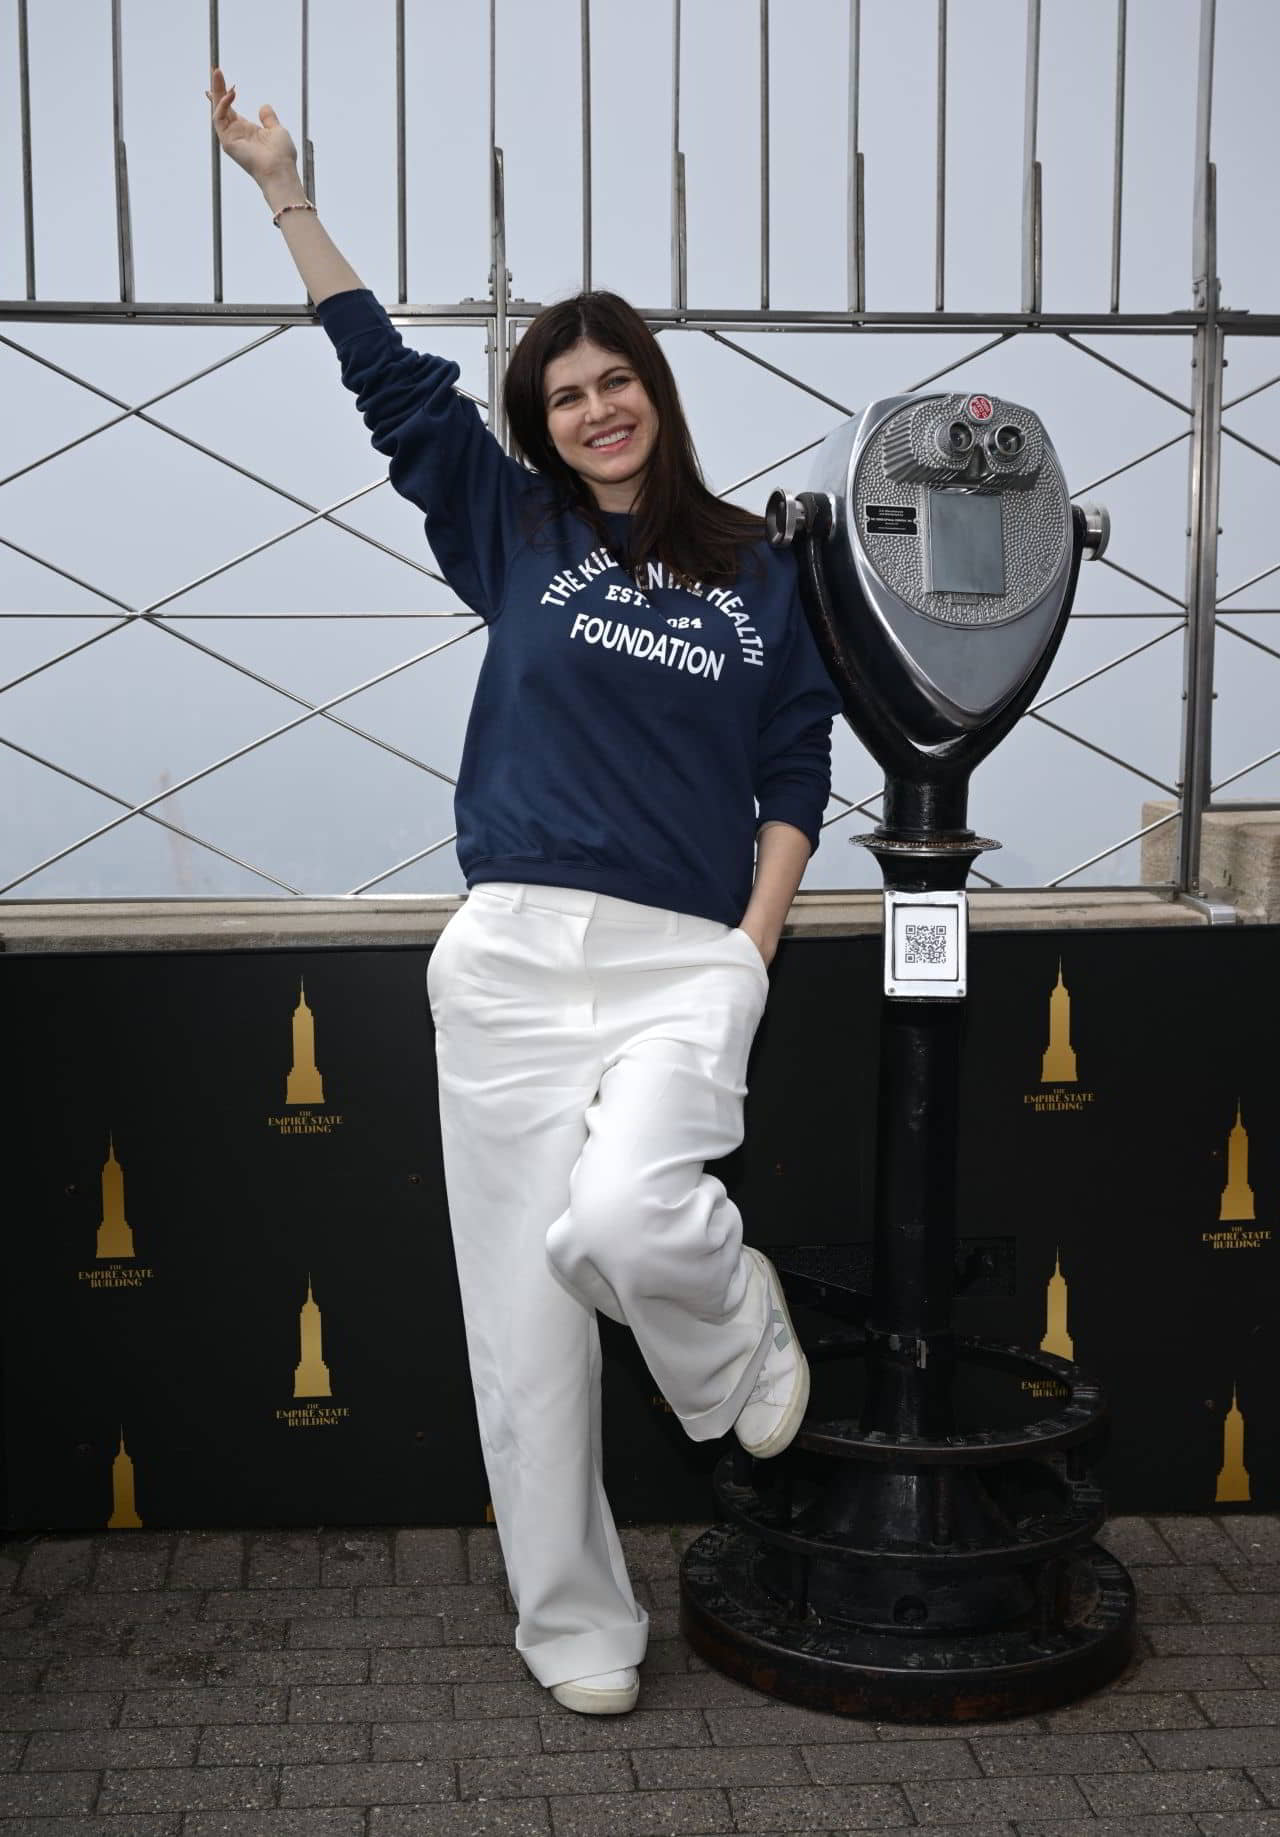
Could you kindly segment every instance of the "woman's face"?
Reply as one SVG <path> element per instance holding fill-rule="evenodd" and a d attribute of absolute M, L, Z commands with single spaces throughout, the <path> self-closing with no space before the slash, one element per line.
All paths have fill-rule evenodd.
<path fill-rule="evenodd" d="M 548 436 L 562 460 L 584 479 L 603 510 L 630 511 L 638 494 L 645 469 L 653 453 L 658 430 L 657 412 L 631 364 L 618 353 L 606 350 L 587 338 L 547 364 L 542 379 Z"/>

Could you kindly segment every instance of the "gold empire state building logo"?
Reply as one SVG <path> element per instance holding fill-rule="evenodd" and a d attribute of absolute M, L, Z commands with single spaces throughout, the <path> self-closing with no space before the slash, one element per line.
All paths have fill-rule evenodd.
<path fill-rule="evenodd" d="M 322 1321 L 319 1308 L 313 1297 L 310 1275 L 308 1276 L 307 1297 L 300 1311 L 300 1359 L 295 1369 L 294 1398 L 327 1397 L 332 1395 L 330 1375 L 322 1354 Z"/>
<path fill-rule="evenodd" d="M 1059 959 L 1057 983 L 1050 996 L 1049 1036 L 1048 1044 L 1043 1056 L 1041 1083 L 1075 1083 L 1077 1079 L 1077 1063 L 1070 1036 L 1070 995 L 1063 978 L 1062 963 Z"/>
<path fill-rule="evenodd" d="M 1248 1136 L 1242 1120 L 1242 1105 L 1238 1102 L 1236 1119 L 1228 1138 L 1227 1161 L 1227 1180 L 1223 1191 L 1219 1215 L 1220 1220 L 1232 1222 L 1253 1221 L 1256 1216 L 1253 1190 L 1248 1181 Z"/>
<path fill-rule="evenodd" d="M 96 1254 L 98 1258 L 133 1258 L 135 1254 L 132 1233 L 125 1218 L 123 1170 L 115 1155 L 113 1136 L 109 1136 L 109 1154 L 101 1172 L 102 1216 L 98 1230 Z"/>
<path fill-rule="evenodd" d="M 112 1490 L 113 1508 L 106 1528 L 141 1528 L 142 1522 L 136 1510 L 135 1497 L 134 1466 L 125 1446 L 122 1426 L 118 1450 L 112 1461 Z"/>
<path fill-rule="evenodd" d="M 1061 1270 L 1060 1252 L 1055 1252 L 1055 1268 L 1047 1287 L 1046 1330 L 1040 1346 L 1041 1350 L 1070 1361 L 1074 1359 L 1074 1342 L 1068 1330 L 1068 1286 Z"/>
<path fill-rule="evenodd" d="M 313 1012 L 306 1002 L 304 984 L 300 978 L 299 1000 L 292 1019 L 293 1059 L 287 1082 L 286 1104 L 324 1104 L 323 1082 L 315 1060 L 315 1028 Z"/>
<path fill-rule="evenodd" d="M 1224 1420 L 1223 1447 L 1223 1464 L 1218 1475 L 1215 1501 L 1237 1503 L 1250 1501 L 1250 1478 L 1244 1463 L 1244 1419 L 1238 1404 L 1237 1386 L 1233 1386 L 1232 1402 Z"/>

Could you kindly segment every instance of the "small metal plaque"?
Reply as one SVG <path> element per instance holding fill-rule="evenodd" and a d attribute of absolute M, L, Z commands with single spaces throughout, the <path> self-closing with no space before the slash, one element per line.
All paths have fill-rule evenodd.
<path fill-rule="evenodd" d="M 884 992 L 887 996 L 913 999 L 962 998 L 967 994 L 967 896 L 962 890 L 920 894 L 886 890 L 884 933 Z"/>

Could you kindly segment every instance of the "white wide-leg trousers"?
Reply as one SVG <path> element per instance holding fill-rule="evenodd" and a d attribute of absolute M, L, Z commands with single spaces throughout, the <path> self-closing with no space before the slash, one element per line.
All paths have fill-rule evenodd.
<path fill-rule="evenodd" d="M 747 1057 L 768 993 L 768 972 L 752 940 L 738 927 L 575 889 L 486 882 L 474 888 L 433 949 L 426 980 L 435 1027 L 444 1169 L 479 1430 L 499 1538 L 518 1615 L 516 1646 L 543 1686 L 641 1662 L 647 1646 L 648 1614 L 635 1602 L 602 1479 L 599 1311 L 631 1328 L 654 1379 L 692 1440 L 716 1438 L 731 1429 L 765 1360 L 768 1302 L 756 1265 L 742 1253 L 742 1215 L 703 1165 L 740 1144 Z"/>

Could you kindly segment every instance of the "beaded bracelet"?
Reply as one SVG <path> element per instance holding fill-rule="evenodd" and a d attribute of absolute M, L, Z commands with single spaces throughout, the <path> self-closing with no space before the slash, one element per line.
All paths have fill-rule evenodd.
<path fill-rule="evenodd" d="M 276 227 L 280 227 L 279 219 L 286 211 L 302 209 L 316 211 L 315 203 L 308 201 L 287 204 L 273 215 L 273 223 Z"/>

